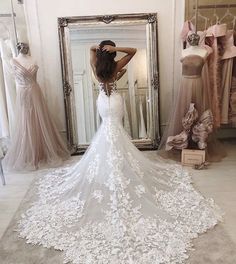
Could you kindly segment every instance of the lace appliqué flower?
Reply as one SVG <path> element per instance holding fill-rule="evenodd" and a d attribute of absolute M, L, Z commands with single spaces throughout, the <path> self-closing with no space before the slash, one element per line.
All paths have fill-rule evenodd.
<path fill-rule="evenodd" d="M 89 183 L 93 183 L 92 182 L 94 178 L 98 173 L 99 163 L 100 159 L 99 161 L 99 156 L 98 154 L 96 155 L 94 160 L 90 162 L 88 167 L 86 177 Z"/>
<path fill-rule="evenodd" d="M 139 185 L 135 186 L 135 192 L 139 198 L 143 195 L 141 194 L 144 194 L 145 192 L 145 187 L 142 185 Z"/>
<path fill-rule="evenodd" d="M 96 190 L 92 193 L 92 197 L 96 199 L 96 201 L 97 199 L 99 203 L 101 203 L 103 199 L 104 196 L 103 195 L 101 190 Z"/>
<path fill-rule="evenodd" d="M 140 165 L 137 159 L 134 158 L 130 152 L 128 152 L 127 155 L 128 155 L 128 159 L 133 170 L 142 178 L 144 177 L 144 172 L 141 170 Z"/>

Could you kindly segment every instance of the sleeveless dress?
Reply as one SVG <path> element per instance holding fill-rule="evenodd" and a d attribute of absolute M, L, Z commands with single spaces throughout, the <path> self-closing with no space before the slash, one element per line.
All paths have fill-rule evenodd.
<path fill-rule="evenodd" d="M 16 120 L 16 124 L 10 147 L 3 161 L 4 169 L 9 171 L 14 170 L 18 171 L 23 170 L 30 170 L 37 169 L 39 165 L 43 164 L 58 165 L 59 162 L 69 157 L 69 153 L 65 145 L 50 116 L 40 88 L 36 80 L 38 65 L 33 65 L 28 69 L 25 68 L 14 59 L 12 59 L 12 66 L 14 71 L 17 88 L 16 109 L 17 116 Z"/>
<path fill-rule="evenodd" d="M 171 136 L 175 136 L 179 134 L 183 131 L 182 120 L 189 109 L 191 103 L 193 103 L 198 112 L 199 116 L 206 110 L 207 106 L 205 104 L 205 100 L 203 100 L 203 93 L 202 70 L 205 63 L 205 58 L 198 55 L 188 55 L 181 59 L 182 65 L 182 77 L 181 82 L 170 117 L 168 122 L 168 126 L 165 130 L 161 141 L 160 148 L 166 146 L 167 139 Z M 165 156 L 165 152 L 163 152 L 162 156 Z"/>
<path fill-rule="evenodd" d="M 38 244 L 48 248 L 54 248 L 64 252 L 64 263 L 70 262 L 76 264 L 126 264 L 130 263 L 141 264 L 182 263 L 189 257 L 185 252 L 193 246 L 191 240 L 215 225 L 221 217 L 220 211 L 211 199 L 206 199 L 192 187 L 190 176 L 179 165 L 169 164 L 157 157 L 155 161 L 148 160 L 132 143 L 122 124 L 122 120 L 124 112 L 123 97 L 117 92 L 115 83 L 110 84 L 111 92 L 109 97 L 104 90 L 104 85 L 100 83 L 99 87 L 100 91 L 97 100 L 97 106 L 102 122 L 88 149 L 81 160 L 58 169 L 51 170 L 38 181 L 38 194 L 36 200 L 20 219 L 18 228 L 19 236 L 26 239 L 27 243 Z"/>

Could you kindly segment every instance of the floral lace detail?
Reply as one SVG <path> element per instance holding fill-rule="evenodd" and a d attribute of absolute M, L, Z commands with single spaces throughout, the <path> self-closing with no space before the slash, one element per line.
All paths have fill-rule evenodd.
<path fill-rule="evenodd" d="M 130 165 L 131 165 L 133 170 L 142 178 L 143 178 L 144 174 L 145 173 L 141 170 L 140 165 L 138 160 L 134 158 L 130 152 L 127 153 L 128 157 L 129 162 L 130 160 Z"/>
<path fill-rule="evenodd" d="M 18 228 L 19 236 L 26 239 L 27 243 L 38 244 L 48 248 L 52 248 L 64 251 L 64 263 L 83 264 L 131 264 L 182 264 L 188 257 L 187 252 L 192 246 L 191 240 L 215 225 L 221 218 L 221 212 L 211 199 L 206 199 L 193 188 L 189 174 L 178 165 L 165 164 L 161 161 L 152 162 L 141 155 L 139 151 L 133 146 L 119 121 L 121 110 L 117 106 L 122 98 L 114 95 L 111 99 L 112 112 L 107 104 L 107 99 L 99 106 L 107 108 L 103 111 L 106 115 L 96 136 L 86 154 L 82 157 L 81 161 L 62 168 L 51 170 L 38 181 L 37 186 L 38 190 L 37 197 L 30 207 L 21 217 Z"/>
<path fill-rule="evenodd" d="M 97 153 L 93 162 L 92 160 L 89 164 L 87 171 L 86 178 L 88 179 L 89 183 L 91 183 L 96 175 L 97 175 L 99 166 L 99 156 Z"/>
<path fill-rule="evenodd" d="M 135 186 L 135 191 L 138 197 L 140 198 L 142 195 L 143 194 L 145 193 L 145 187 L 142 185 L 137 185 L 139 186 Z"/>
<path fill-rule="evenodd" d="M 97 199 L 99 203 L 101 203 L 104 196 L 103 195 L 101 190 L 95 190 L 92 194 L 93 198 Z"/>

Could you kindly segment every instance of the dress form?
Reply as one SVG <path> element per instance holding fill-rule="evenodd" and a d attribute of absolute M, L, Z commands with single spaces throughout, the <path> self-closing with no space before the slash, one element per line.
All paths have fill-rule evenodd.
<path fill-rule="evenodd" d="M 62 139 L 50 115 L 44 98 L 42 94 L 41 89 L 37 81 L 37 75 L 38 67 L 31 56 L 27 55 L 29 49 L 27 44 L 22 43 L 18 43 L 17 48 L 19 52 L 18 56 L 11 60 L 12 72 L 14 74 L 17 90 L 16 102 L 15 102 L 14 107 L 16 114 L 16 122 L 11 139 L 11 143 L 3 161 L 3 166 L 6 171 L 12 171 L 33 170 L 37 169 L 41 166 L 48 166 L 46 165 L 56 166 L 60 164 L 64 159 L 68 158 L 69 154 L 66 145 Z"/>
<path fill-rule="evenodd" d="M 182 54 L 182 58 L 183 58 L 190 55 L 194 55 L 201 56 L 203 58 L 205 58 L 206 57 L 208 53 L 206 49 L 199 46 L 191 46 L 185 49 L 183 49 Z"/>
<path fill-rule="evenodd" d="M 17 55 L 14 59 L 21 64 L 24 68 L 28 69 L 31 66 L 36 64 L 35 60 L 32 58 L 33 57 L 27 54 L 19 53 L 18 56 Z"/>
<path fill-rule="evenodd" d="M 199 46 L 200 36 L 196 33 L 192 33 L 192 34 L 188 36 L 187 41 L 188 39 L 189 47 L 187 48 L 182 50 L 182 59 L 186 57 L 186 56 L 195 55 L 199 56 L 205 59 L 208 53 L 206 49 Z"/>
<path fill-rule="evenodd" d="M 18 63 L 26 69 L 29 69 L 32 65 L 36 65 L 36 63 L 34 59 L 29 55 L 29 48 L 28 44 L 19 42 L 18 44 L 17 42 L 17 49 L 19 54 L 14 58 Z"/>

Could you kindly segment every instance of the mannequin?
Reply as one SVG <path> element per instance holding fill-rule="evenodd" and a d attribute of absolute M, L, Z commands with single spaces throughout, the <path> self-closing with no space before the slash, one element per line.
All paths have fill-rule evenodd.
<path fill-rule="evenodd" d="M 177 149 L 185 148 L 187 143 L 185 141 L 186 135 L 180 134 L 183 130 L 182 121 L 185 116 L 188 113 L 190 104 L 194 104 L 195 107 L 200 116 L 201 116 L 208 106 L 204 102 L 202 76 L 202 69 L 206 61 L 208 53 L 207 49 L 199 46 L 200 36 L 195 33 L 191 33 L 187 38 L 188 44 L 190 46 L 182 51 L 182 56 L 180 60 L 182 64 L 182 76 L 181 81 L 171 114 L 169 119 L 168 126 L 165 131 L 160 145 L 161 149 L 163 146 L 169 153 L 167 157 L 179 160 L 180 156 L 180 152 L 172 152 L 172 148 L 175 148 L 177 142 L 171 142 L 177 140 L 178 145 Z M 177 135 L 181 135 L 181 137 L 174 137 Z M 165 153 L 163 156 L 165 157 Z"/>
<path fill-rule="evenodd" d="M 206 57 L 208 53 L 206 49 L 199 46 L 199 44 L 200 36 L 196 33 L 191 33 L 193 34 L 189 35 L 187 39 L 190 46 L 187 48 L 182 50 L 182 59 L 186 57 L 187 56 L 193 55 L 202 56 L 200 57 L 204 58 Z"/>
<path fill-rule="evenodd" d="M 182 119 L 188 111 L 190 103 L 193 103 L 200 116 L 206 109 L 203 100 L 203 89 L 201 73 L 208 53 L 207 49 L 198 46 L 200 38 L 199 34 L 193 33 L 188 36 L 187 40 L 190 46 L 182 51 L 182 56 L 181 60 L 182 66 L 182 78 L 180 88 L 176 100 L 172 118 L 174 119 L 170 121 L 170 129 L 167 136 L 174 136 L 178 134 L 182 131 Z"/>
<path fill-rule="evenodd" d="M 24 68 L 29 69 L 31 66 L 36 64 L 35 60 L 29 55 L 29 48 L 28 44 L 19 42 L 18 44 L 17 42 L 17 49 L 19 53 L 14 59 L 20 63 Z"/>
<path fill-rule="evenodd" d="M 11 144 L 3 161 L 4 168 L 9 171 L 11 170 L 16 171 L 33 170 L 37 169 L 42 165 L 50 165 L 55 166 L 60 165 L 62 160 L 67 159 L 69 155 L 66 145 L 63 141 L 50 115 L 44 98 L 42 94 L 41 89 L 37 81 L 37 75 L 38 67 L 32 57 L 28 55 L 29 47 L 26 43 L 18 43 L 17 47 L 19 55 L 11 60 L 12 70 L 15 77 L 17 92 L 16 104 L 14 106 L 16 113 L 16 123 L 13 136 L 11 142 Z"/>

